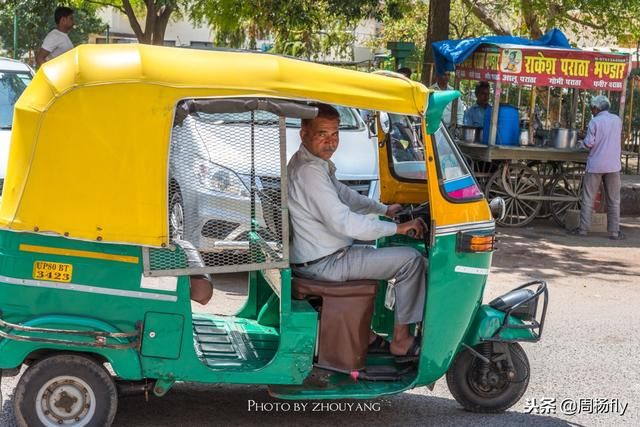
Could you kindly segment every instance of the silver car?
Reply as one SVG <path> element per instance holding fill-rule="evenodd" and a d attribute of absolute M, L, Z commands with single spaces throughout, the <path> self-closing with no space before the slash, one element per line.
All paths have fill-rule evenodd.
<path fill-rule="evenodd" d="M 278 241 L 282 227 L 282 206 L 280 196 L 280 180 L 281 172 L 278 146 L 279 134 L 277 115 L 257 110 L 254 117 L 247 113 L 208 114 L 200 112 L 190 114 L 173 128 L 170 161 L 169 217 L 172 237 L 189 241 L 203 253 L 248 249 L 251 230 L 258 230 L 266 240 Z M 340 114 L 340 145 L 332 159 L 336 165 L 338 179 L 365 196 L 378 198 L 378 176 L 377 143 L 370 136 L 367 128 L 356 109 L 336 106 Z M 300 120 L 286 118 L 286 161 L 296 152 L 300 144 Z M 253 204 L 250 199 L 252 187 L 258 193 Z M 254 138 L 255 144 L 238 143 Z M 256 223 L 252 223 L 251 218 L 256 218 Z"/>

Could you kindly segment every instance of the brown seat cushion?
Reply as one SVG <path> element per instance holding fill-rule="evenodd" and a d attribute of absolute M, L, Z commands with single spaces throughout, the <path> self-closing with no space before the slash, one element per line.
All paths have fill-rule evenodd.
<path fill-rule="evenodd" d="M 342 297 L 365 296 L 375 295 L 377 288 L 377 281 L 373 280 L 360 280 L 341 282 L 333 282 L 313 280 L 297 277 L 292 277 L 292 294 L 295 299 L 303 299 L 309 296 L 332 297 Z"/>

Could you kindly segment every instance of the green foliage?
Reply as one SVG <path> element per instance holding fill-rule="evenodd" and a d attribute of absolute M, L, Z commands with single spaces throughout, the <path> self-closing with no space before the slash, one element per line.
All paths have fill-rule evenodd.
<path fill-rule="evenodd" d="M 189 12 L 189 16 L 195 23 L 208 23 L 216 35 L 215 43 L 220 46 L 256 48 L 258 39 L 273 39 L 274 52 L 309 58 L 317 58 L 322 55 L 330 53 L 345 56 L 349 55 L 349 47 L 354 39 L 353 29 L 361 19 L 369 17 L 379 17 L 385 11 L 390 14 L 397 15 L 407 2 L 403 0 L 392 0 L 382 3 L 377 0 L 246 0 L 242 2 L 231 0 L 212 0 L 210 1 L 196 1 Z"/>
<path fill-rule="evenodd" d="M 13 48 L 14 10 L 17 15 L 18 22 L 17 53 L 18 59 L 26 56 L 33 58 L 47 33 L 55 27 L 54 10 L 60 4 L 46 0 L 10 0 L 2 2 L 0 9 L 0 50 L 6 51 L 9 56 L 13 56 Z M 68 35 L 75 45 L 87 42 L 89 34 L 103 32 L 106 26 L 96 15 L 96 6 L 87 5 L 77 8 L 72 2 L 66 2 L 75 10 L 74 15 L 76 24 L 74 28 Z"/>
<path fill-rule="evenodd" d="M 505 0 L 498 2 L 486 0 L 461 0 L 477 17 L 482 18 L 487 27 L 496 33 L 501 28 L 507 33 L 535 38 L 555 27 L 565 30 L 569 30 L 578 37 L 586 35 L 592 39 L 596 39 L 608 36 L 630 38 L 634 40 L 640 39 L 640 0 Z"/>

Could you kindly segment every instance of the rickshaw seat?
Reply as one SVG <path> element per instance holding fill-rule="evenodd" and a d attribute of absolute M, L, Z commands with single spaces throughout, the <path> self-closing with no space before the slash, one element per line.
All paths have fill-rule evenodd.
<path fill-rule="evenodd" d="M 320 328 L 318 340 L 318 365 L 345 371 L 359 370 L 364 368 L 366 360 L 374 301 L 377 289 L 377 280 L 363 280 L 340 282 L 319 281 L 297 277 L 292 277 L 292 296 L 296 299 L 304 299 L 308 297 L 319 297 L 323 300 L 320 312 Z"/>

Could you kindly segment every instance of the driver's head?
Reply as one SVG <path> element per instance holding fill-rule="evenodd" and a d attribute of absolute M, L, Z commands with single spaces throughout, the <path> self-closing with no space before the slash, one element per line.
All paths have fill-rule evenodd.
<path fill-rule="evenodd" d="M 300 134 L 303 146 L 312 154 L 325 160 L 329 160 L 338 147 L 339 143 L 339 130 L 340 116 L 337 110 L 329 104 L 317 104 L 318 114 L 314 119 L 303 119 L 302 121 Z"/>

